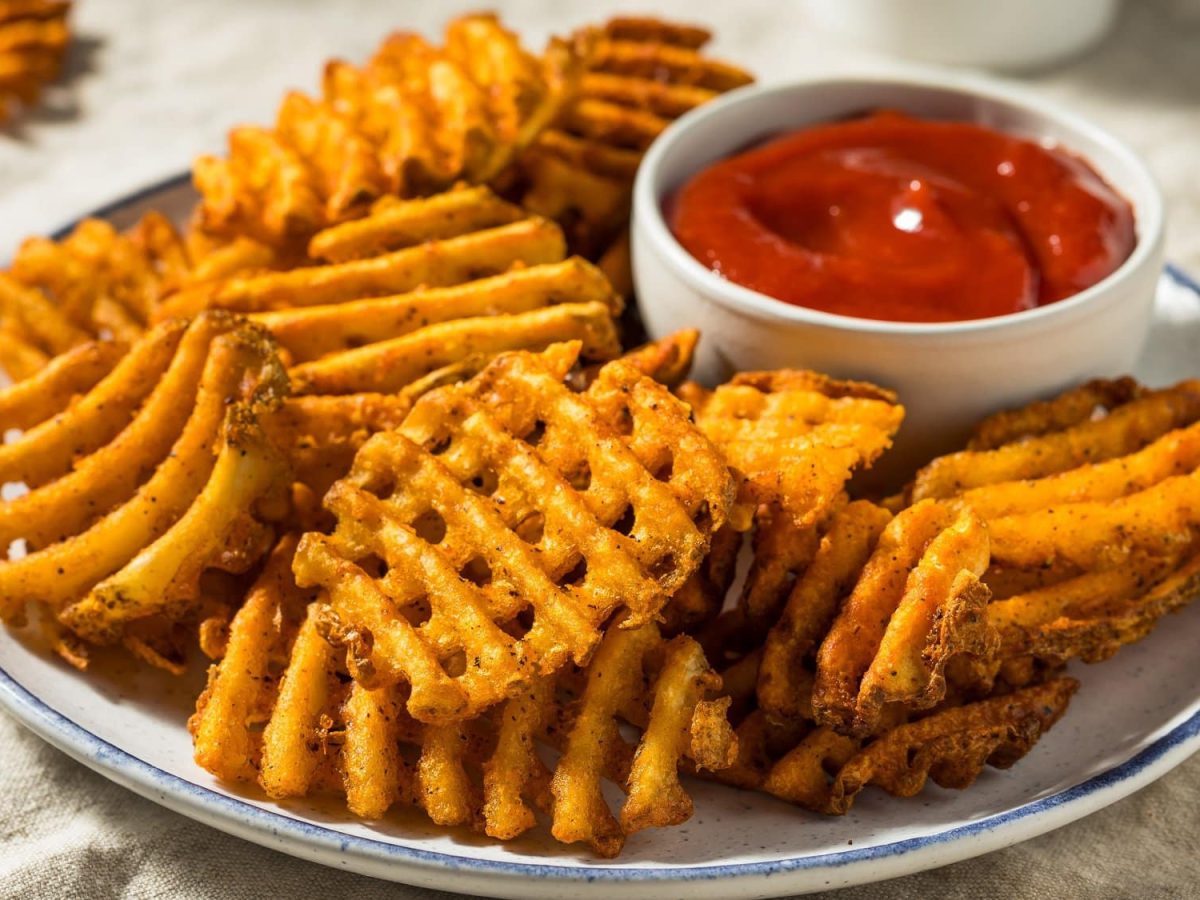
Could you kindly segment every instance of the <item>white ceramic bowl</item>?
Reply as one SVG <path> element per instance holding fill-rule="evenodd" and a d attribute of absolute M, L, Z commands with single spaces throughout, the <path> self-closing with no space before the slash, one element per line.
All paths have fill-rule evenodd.
<path fill-rule="evenodd" d="M 1162 268 L 1164 215 L 1161 195 L 1146 167 L 1129 149 L 1100 128 L 1017 90 L 976 77 L 958 77 L 950 84 L 944 76 L 865 76 L 742 88 L 681 118 L 652 145 L 640 168 L 634 192 L 633 259 L 637 296 L 649 335 L 657 338 L 683 327 L 698 327 L 702 334 L 694 376 L 708 384 L 724 379 L 733 371 L 785 367 L 811 368 L 840 377 L 866 379 L 898 391 L 908 413 L 888 465 L 892 472 L 951 446 L 983 415 L 1045 396 L 1089 378 L 1128 372 L 1140 353 L 1150 325 L 1156 281 Z M 898 323 L 841 316 L 790 305 L 723 279 L 690 255 L 673 237 L 663 216 L 663 201 L 695 172 L 777 133 L 879 107 L 898 109 L 931 118 L 967 120 L 1021 136 L 1056 142 L 1086 159 L 1135 208 L 1137 241 L 1133 254 L 1115 273 L 1087 290 L 1051 305 L 1003 316 L 955 323 Z"/>
<path fill-rule="evenodd" d="M 935 62 L 1009 69 L 1026 69 L 1049 65 L 1078 53 L 1099 41 L 1111 29 L 1119 8 L 1119 0 L 989 0 L 983 3 L 958 0 L 806 0 L 804 7 L 809 21 L 829 32 L 900 57 Z"/>

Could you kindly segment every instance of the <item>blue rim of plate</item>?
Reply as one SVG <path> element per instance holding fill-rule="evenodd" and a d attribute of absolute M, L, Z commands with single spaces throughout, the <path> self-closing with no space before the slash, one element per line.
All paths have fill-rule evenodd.
<path fill-rule="evenodd" d="M 487 860 L 416 848 L 344 833 L 263 808 L 165 771 L 104 740 L 41 701 L 0 666 L 0 703 L 23 725 L 68 755 L 96 764 L 95 771 L 132 789 L 134 784 L 163 793 L 158 797 L 148 793 L 142 795 L 162 805 L 167 795 L 181 800 L 177 811 L 183 814 L 206 812 L 226 821 L 239 821 L 265 835 L 293 838 L 329 849 L 375 859 L 401 859 L 426 869 L 542 878 L 573 882 L 660 882 L 763 877 L 804 870 L 838 867 L 890 858 L 1005 828 L 1132 780 L 1172 751 L 1194 741 L 1191 752 L 1200 751 L 1200 711 L 1196 712 L 1124 762 L 1071 787 L 1023 805 L 943 831 L 867 847 L 768 861 L 665 868 L 549 864 Z M 91 212 L 90 217 L 104 218 L 158 193 L 181 186 L 190 177 L 185 174 L 166 178 Z M 1163 269 L 1171 279 L 1200 298 L 1200 281 L 1170 262 Z M 74 221 L 53 233 L 53 239 L 62 239 L 75 225 Z M 1133 789 L 1108 797 L 1102 806 L 1122 798 Z M 1192 754 L 1188 752 L 1158 774 L 1162 775 Z M 1000 845 L 1019 842 L 1022 838 L 1014 837 Z M 133 784 L 124 784 L 122 774 Z"/>
<path fill-rule="evenodd" d="M 102 739 L 44 703 L 0 667 L 0 704 L 32 731 L 70 755 L 69 747 L 100 767 L 95 770 L 115 781 L 110 773 L 125 773 L 135 783 L 184 800 L 182 812 L 204 810 L 227 820 L 239 820 L 266 834 L 291 837 L 345 852 L 353 850 L 366 857 L 400 858 L 429 868 L 574 881 L 684 881 L 773 875 L 800 870 L 834 867 L 897 856 L 1001 828 L 1073 802 L 1132 779 L 1176 748 L 1195 741 L 1192 751 L 1200 750 L 1200 712 L 1195 713 L 1121 764 L 1062 791 L 1000 813 L 944 831 L 868 847 L 768 861 L 668 868 L 562 865 L 487 860 L 422 849 L 344 833 L 257 806 L 167 772 Z M 1110 803 L 1126 795 L 1112 796 Z"/>

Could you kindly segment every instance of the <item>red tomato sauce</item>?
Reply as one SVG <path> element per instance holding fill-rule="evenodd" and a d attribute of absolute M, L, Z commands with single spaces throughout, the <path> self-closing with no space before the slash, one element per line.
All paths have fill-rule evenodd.
<path fill-rule="evenodd" d="M 1133 208 L 1083 160 L 1064 151 L 970 123 L 924 120 L 886 110 L 859 119 L 817 126 L 790 133 L 712 165 L 689 180 L 668 204 L 668 221 L 678 240 L 694 257 L 725 278 L 788 303 L 842 315 L 903 322 L 949 322 L 997 316 L 1056 302 L 1095 284 L 1116 270 L 1131 254 L 1135 244 Z"/>

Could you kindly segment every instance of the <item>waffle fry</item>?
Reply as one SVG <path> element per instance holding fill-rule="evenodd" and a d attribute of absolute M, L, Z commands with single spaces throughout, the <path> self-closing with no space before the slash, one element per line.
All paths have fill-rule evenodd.
<path fill-rule="evenodd" d="M 564 260 L 565 250 L 561 234 L 553 222 L 528 216 L 516 222 L 408 246 L 374 257 L 316 267 L 303 267 L 287 271 L 237 277 L 177 293 L 163 307 L 160 316 L 189 315 L 208 307 L 250 312 L 317 306 L 391 295 L 426 288 L 461 284 L 482 276 L 500 274 L 517 264 L 532 266 Z"/>
<path fill-rule="evenodd" d="M 469 15 L 453 20 L 447 29 L 445 46 L 436 49 L 414 33 L 397 33 L 388 38 L 362 69 L 337 61 L 327 64 L 320 99 L 289 93 L 273 129 L 242 127 L 231 132 L 228 158 L 202 157 L 194 165 L 194 183 L 202 196 L 201 213 L 204 230 L 217 234 L 247 236 L 273 246 L 302 245 L 320 228 L 362 215 L 374 199 L 384 195 L 411 196 L 443 191 L 458 180 L 484 184 L 499 174 L 555 114 L 574 84 L 578 62 L 565 44 L 553 41 L 541 57 L 533 56 L 491 15 Z"/>
<path fill-rule="evenodd" d="M 774 372 L 740 373 L 713 392 L 689 383 L 680 389 L 681 396 L 694 407 L 697 423 L 745 478 L 741 522 L 747 528 L 753 508 L 763 503 L 778 505 L 799 526 L 812 525 L 827 512 L 856 468 L 867 467 L 889 446 L 904 414 L 893 393 L 864 383 L 837 381 L 812 372 L 784 370 Z"/>
<path fill-rule="evenodd" d="M 996 636 L 988 626 L 985 610 L 991 594 L 979 580 L 988 565 L 988 534 L 982 522 L 968 510 L 957 515 L 934 502 L 923 502 L 901 513 L 884 528 L 875 549 L 819 649 L 813 694 L 814 718 L 845 733 L 871 734 L 884 722 L 887 708 L 922 709 L 931 707 L 945 697 L 945 663 L 961 653 L 986 659 L 994 653 Z"/>
<path fill-rule="evenodd" d="M 40 603 L 81 639 L 102 644 L 128 638 L 147 645 L 150 629 L 168 625 L 196 608 L 200 573 L 209 567 L 243 572 L 261 554 L 268 531 L 253 515 L 256 506 L 267 503 L 283 472 L 283 464 L 265 437 L 255 415 L 277 403 L 286 389 L 283 371 L 264 335 L 221 314 L 207 314 L 189 326 L 164 322 L 144 338 L 97 384 L 62 413 L 28 429 L 21 438 L 0 448 L 0 469 L 5 480 L 25 482 L 28 492 L 0 505 L 0 528 L 5 546 L 24 540 L 25 552 L 0 563 L 1 612 L 7 621 L 18 618 L 28 603 Z M 22 384 L 8 390 L 28 392 Z"/>
<path fill-rule="evenodd" d="M 210 669 L 208 684 L 189 723 L 199 764 L 222 779 L 258 783 L 274 798 L 301 796 L 318 791 L 343 792 L 350 812 L 367 819 L 382 818 L 395 803 L 415 805 L 440 824 L 468 826 L 500 839 L 513 838 L 537 824 L 535 810 L 551 814 L 555 833 L 593 842 L 597 852 L 612 856 L 629 836 L 644 827 L 674 825 L 690 816 L 691 804 L 678 781 L 678 767 L 685 757 L 710 770 L 729 764 L 736 750 L 723 712 L 728 701 L 708 699 L 721 684 L 689 638 L 662 639 L 654 625 L 611 630 L 583 677 L 583 694 L 574 702 L 557 677 L 535 677 L 520 694 L 475 720 L 424 726 L 406 714 L 402 687 L 367 688 L 343 677 L 334 648 L 321 638 L 321 603 L 297 587 L 290 574 L 296 538 L 281 539 L 232 624 L 225 657 Z M 605 777 L 627 788 L 629 795 L 618 822 L 598 793 Z M 564 753 L 558 765 L 548 768 L 536 751 L 537 744 L 559 734 Z M 640 736 L 632 745 L 616 731 L 618 718 L 628 722 L 626 706 Z M 626 690 L 615 692 L 611 687 L 618 672 Z M 591 742 L 596 733 L 605 736 L 603 746 Z"/>
<path fill-rule="evenodd" d="M 781 729 L 772 729 L 760 713 L 753 713 L 738 727 L 739 761 L 733 768 L 715 773 L 716 778 L 763 791 L 818 813 L 845 815 L 862 789 L 875 784 L 898 798 L 916 796 L 929 778 L 944 788 L 963 789 L 971 786 L 986 764 L 1003 769 L 1014 765 L 1062 715 L 1079 684 L 1073 678 L 1059 678 L 1005 695 L 939 711 L 916 721 L 896 726 L 865 744 L 823 726 L 807 731 L 798 741 Z"/>
<path fill-rule="evenodd" d="M 716 453 L 687 421 L 685 410 L 659 386 L 619 363 L 605 369 L 585 394 L 573 394 L 561 383 L 580 352 L 578 344 L 556 346 L 541 357 L 523 353 L 504 354 L 468 383 L 424 395 L 399 431 L 375 436 L 363 448 L 349 477 L 333 487 L 325 502 L 339 519 L 335 536 L 306 535 L 295 565 L 301 585 L 321 584 L 330 591 L 330 636 L 347 647 L 350 670 L 369 685 L 406 681 L 413 686 L 407 709 L 418 720 L 443 721 L 471 715 L 504 698 L 538 671 L 552 672 L 570 659 L 585 661 L 599 640 L 599 628 L 620 603 L 630 609 L 630 626 L 649 620 L 699 565 L 711 534 L 724 520 L 732 484 Z M 386 591 L 357 562 L 373 552 L 387 561 Z M 534 621 L 524 637 L 513 638 L 500 627 L 529 608 Z M 429 620 L 414 627 L 402 613 L 418 601 L 429 604 Z M 465 670 L 451 674 L 456 653 L 470 661 Z M 447 603 L 458 612 L 449 620 Z"/>
<path fill-rule="evenodd" d="M 992 559 L 984 579 L 994 592 L 987 616 L 1001 636 L 1001 658 L 1008 660 L 1027 655 L 1053 664 L 1077 656 L 1091 662 L 1108 658 L 1123 644 L 1145 637 L 1160 616 L 1186 603 L 1197 539 L 1194 493 L 1200 459 L 1200 429 L 1193 381 L 1151 392 L 1128 378 L 1110 382 L 1090 382 L 1052 399 L 993 416 L 978 427 L 970 449 L 935 460 L 917 475 L 911 492 L 948 494 L 945 506 L 972 510 L 988 524 Z"/>
<path fill-rule="evenodd" d="M 60 242 L 38 237 L 26 239 L 18 251 L 8 272 L 0 276 L 0 316 L 13 339 L 41 355 L 40 364 L 5 365 L 11 378 L 27 377 L 55 356 L 95 338 L 110 338 L 130 344 L 144 333 L 162 295 L 183 280 L 192 265 L 182 238 L 166 218 L 151 212 L 130 230 L 121 234 L 106 222 L 87 218 Z"/>
<path fill-rule="evenodd" d="M 1113 380 L 1093 380 L 1047 401 L 1035 402 L 1021 409 L 1002 411 L 987 418 L 975 427 L 968 444 L 967 450 L 980 451 L 992 450 L 1016 441 L 1070 428 L 1092 419 L 1097 409 L 1109 412 L 1144 394 L 1145 390 L 1132 378 L 1125 377 Z"/>
<path fill-rule="evenodd" d="M 910 492 L 912 501 L 953 496 L 965 490 L 991 484 L 1043 477 L 1134 452 L 1171 430 L 1192 424 L 1200 418 L 1200 382 L 1186 381 L 1171 388 L 1135 394 L 1127 388 L 1131 398 L 1114 406 L 1101 418 L 1084 418 L 1061 430 L 1053 430 L 985 450 L 969 450 L 940 457 L 918 472 Z M 1063 405 L 1086 404 L 1092 391 L 1086 390 L 1081 393 L 1073 392 Z M 1004 427 L 984 424 L 984 433 L 999 429 Z M 1035 410 L 1031 415 L 1035 417 L 1046 414 Z"/>
<path fill-rule="evenodd" d="M 758 704 L 768 715 L 781 720 L 795 719 L 812 711 L 799 708 L 806 695 L 811 694 L 812 682 L 802 663 L 825 637 L 846 596 L 855 585 L 891 517 L 886 511 L 866 501 L 856 501 L 835 515 L 821 538 L 819 546 L 791 591 L 781 615 L 768 634 L 764 645 L 757 689 Z"/>
<path fill-rule="evenodd" d="M 607 633 L 587 671 L 585 687 L 550 787 L 554 799 L 552 833 L 562 843 L 586 841 L 600 857 L 617 856 L 627 836 L 648 827 L 665 827 L 686 821 L 692 815 L 692 803 L 678 780 L 679 763 L 686 753 L 701 766 L 718 770 L 732 763 L 737 744 L 723 715 L 726 703 L 704 699 L 720 687 L 720 679 L 711 670 L 698 643 L 681 635 L 662 646 L 664 658 L 651 694 L 653 698 L 641 739 L 634 750 L 620 735 L 617 719 L 621 707 L 635 701 L 641 695 L 644 659 L 662 641 L 653 623 L 633 629 L 612 628 Z M 600 790 L 603 773 L 615 767 L 629 792 L 618 819 L 613 816 Z"/>
<path fill-rule="evenodd" d="M 340 394 L 367 391 L 396 391 L 435 370 L 472 357 L 525 348 L 539 349 L 561 341 L 580 340 L 583 354 L 592 359 L 611 359 L 620 353 L 610 308 L 599 302 L 566 303 L 542 309 L 499 316 L 473 317 L 429 326 L 406 335 L 297 366 L 291 371 L 294 388 L 298 394 Z"/>
<path fill-rule="evenodd" d="M 753 81 L 749 74 L 738 68 L 707 58 L 699 52 L 710 36 L 704 30 L 652 19 L 618 18 L 599 28 L 586 29 L 575 37 L 586 66 L 577 92 L 551 127 L 541 132 L 521 157 L 522 205 L 564 225 L 573 251 L 597 259 L 615 242 L 619 242 L 628 223 L 631 189 L 636 170 L 649 143 L 674 119 L 726 91 Z"/>
<path fill-rule="evenodd" d="M 330 395 L 397 391 L 439 369 L 511 349 L 541 349 L 559 340 L 582 339 L 587 357 L 605 361 L 620 354 L 614 320 L 623 303 L 597 268 L 578 258 L 567 259 L 560 229 L 552 223 L 529 215 L 484 188 L 465 188 L 428 198 L 381 203 L 373 215 L 320 232 L 313 239 L 314 252 L 331 255 L 341 261 L 278 272 L 239 275 L 181 291 L 163 305 L 162 314 L 212 307 L 252 310 L 251 318 L 271 330 L 292 363 L 291 378 L 297 394 Z"/>
<path fill-rule="evenodd" d="M 62 354 L 27 378 L 0 392 L 0 432 L 12 429 L 28 429 L 64 410 L 74 398 L 87 392 L 109 373 L 128 348 L 118 342 L 106 341 L 102 342 L 88 342 Z"/>
<path fill-rule="evenodd" d="M 0 5 L 0 124 L 13 115 L 18 105 L 31 106 L 36 103 L 44 85 L 58 77 L 71 38 L 67 19 L 72 4 L 55 0 L 4 0 Z"/>

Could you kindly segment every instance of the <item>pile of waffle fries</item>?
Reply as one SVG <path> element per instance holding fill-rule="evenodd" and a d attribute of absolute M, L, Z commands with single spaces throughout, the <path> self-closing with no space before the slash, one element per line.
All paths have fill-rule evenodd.
<path fill-rule="evenodd" d="M 0 278 L 0 362 L 13 384 L 0 392 L 2 482 L 0 614 L 11 626 L 43 629 L 62 658 L 83 671 L 98 646 L 123 648 L 148 664 L 178 674 L 198 651 L 212 662 L 190 726 L 198 764 L 223 780 L 256 784 L 273 799 L 333 793 L 365 820 L 411 805 L 436 822 L 510 840 L 545 821 L 554 838 L 612 858 L 636 832 L 682 824 L 694 811 L 682 775 L 765 792 L 819 813 L 842 814 L 868 785 L 911 797 L 927 782 L 964 789 L 988 766 L 1012 766 L 1064 712 L 1079 683 L 1062 673 L 1069 660 L 1099 661 L 1144 634 L 1200 587 L 1200 383 L 1151 392 L 1128 379 L 1096 383 L 981 423 L 965 450 L 931 461 L 894 497 L 855 497 L 854 477 L 888 451 L 905 411 L 890 390 L 804 371 L 744 372 L 716 387 L 687 382 L 695 331 L 632 348 L 620 316 L 627 305 L 629 191 L 643 151 L 671 120 L 751 77 L 706 55 L 703 29 L 646 19 L 617 19 L 531 51 L 488 14 L 452 21 L 441 48 L 405 32 L 389 37 L 365 66 L 330 62 L 318 97 L 289 94 L 274 125 L 233 130 L 227 156 L 196 161 L 197 211 L 182 230 L 153 212 L 127 232 L 86 220 L 61 242 L 30 238 Z"/>

